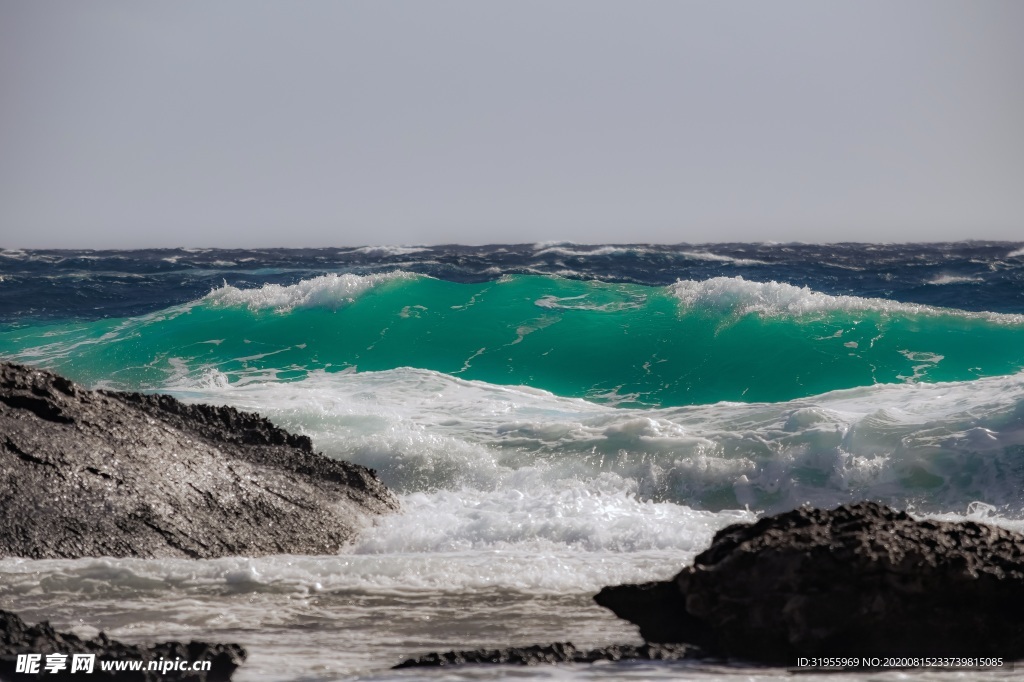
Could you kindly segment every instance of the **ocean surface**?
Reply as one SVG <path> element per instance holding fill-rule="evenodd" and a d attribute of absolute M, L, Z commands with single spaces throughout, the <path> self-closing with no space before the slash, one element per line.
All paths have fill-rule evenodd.
<path fill-rule="evenodd" d="M 357 543 L 337 556 L 162 560 L 88 559 L 69 561 L 0 560 L 0 606 L 90 636 L 99 630 L 128 641 L 201 638 L 242 643 L 251 653 L 239 682 L 362 680 L 618 679 L 777 680 L 790 677 L 788 670 L 699 663 L 389 671 L 401 659 L 430 651 L 571 641 L 583 647 L 640 642 L 635 630 L 589 599 L 602 585 L 668 578 L 706 547 L 717 528 L 808 503 L 825 507 L 867 497 L 928 517 L 981 520 L 1024 530 L 1024 243 L 967 242 L 899 245 L 717 244 L 663 246 L 550 244 L 281 250 L 0 251 L 0 358 L 56 370 L 91 387 L 168 392 L 186 401 L 226 404 L 261 413 L 285 428 L 308 435 L 321 452 L 373 467 L 401 499 L 402 513 L 369 522 Z M 1004 679 L 1014 674 L 1003 672 L 859 672 L 843 679 Z"/>

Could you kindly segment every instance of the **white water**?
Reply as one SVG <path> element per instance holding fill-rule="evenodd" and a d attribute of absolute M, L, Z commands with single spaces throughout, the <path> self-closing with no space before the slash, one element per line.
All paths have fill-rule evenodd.
<path fill-rule="evenodd" d="M 918 315 L 945 315 L 973 319 L 981 319 L 1008 324 L 1024 324 L 1024 315 L 987 312 L 971 312 L 877 298 L 868 298 L 846 295 L 832 295 L 776 281 L 762 282 L 737 277 L 716 277 L 704 280 L 682 280 L 668 286 L 669 292 L 677 298 L 684 309 L 730 312 L 738 315 L 757 314 L 768 316 L 809 316 L 831 311 L 871 311 L 887 314 Z M 931 284 L 943 284 L 958 280 L 936 281 Z"/>
<path fill-rule="evenodd" d="M 200 385 L 176 386 L 175 393 L 186 400 L 227 404 L 262 413 L 287 429 L 306 434 L 329 456 L 352 460 L 378 470 L 385 483 L 403 494 L 428 496 L 429 503 L 414 497 L 409 504 L 430 506 L 440 517 L 419 513 L 423 536 L 448 537 L 446 547 L 527 541 L 606 549 L 691 548 L 685 539 L 676 540 L 660 526 L 692 507 L 717 512 L 730 509 L 776 512 L 806 503 L 826 505 L 868 497 L 924 511 L 964 510 L 975 500 L 995 506 L 1015 519 L 1024 506 L 1024 374 L 953 383 L 882 385 L 843 390 L 781 403 L 725 403 L 662 409 L 626 409 L 557 396 L 541 390 L 468 381 L 427 370 L 405 368 L 383 372 L 332 374 L 317 371 L 302 381 L 228 384 L 214 372 Z M 480 520 L 489 508 L 496 512 L 490 524 Z M 621 531 L 607 521 L 621 518 Z M 461 526 L 471 527 L 478 535 L 466 535 Z"/>
<path fill-rule="evenodd" d="M 962 276 L 943 274 L 944 275 L 939 275 L 925 282 L 926 284 L 935 285 L 957 284 L 966 283 L 979 283 L 984 281 L 984 279 L 980 277 Z"/>
<path fill-rule="evenodd" d="M 535 389 L 466 381 L 426 370 L 401 369 L 375 373 L 313 374 L 302 381 L 229 384 L 213 373 L 199 383 L 174 385 L 173 392 L 185 399 L 255 409 L 291 430 L 309 434 L 319 450 L 378 468 L 384 481 L 400 493 L 402 512 L 373 520 L 355 545 L 332 557 L 230 558 L 210 561 L 151 560 L 0 561 L 0 600 L 30 620 L 46 618 L 89 637 L 99 626 L 115 637 L 137 642 L 169 638 L 238 641 L 253 654 L 236 679 L 242 682 L 451 679 L 784 679 L 788 672 L 690 663 L 392 671 L 387 668 L 411 655 L 441 650 L 572 641 L 581 647 L 640 642 L 633 628 L 590 602 L 602 585 L 668 578 L 706 547 L 716 529 L 806 501 L 829 506 L 847 499 L 886 498 L 944 518 L 986 520 L 1020 530 L 1024 528 L 1020 458 L 1024 452 L 1024 375 L 959 383 L 873 386 L 774 404 L 729 403 L 658 410 L 628 410 L 560 397 Z M 1013 675 L 1007 672 L 943 674 L 939 679 L 997 679 Z M 906 679 L 907 673 L 853 674 L 854 679 Z M 914 672 L 912 680 L 930 679 L 935 673 Z"/>
<path fill-rule="evenodd" d="M 383 283 L 401 279 L 412 279 L 419 276 L 401 271 L 367 275 L 341 274 L 329 274 L 302 280 L 292 285 L 266 284 L 259 288 L 241 289 L 227 284 L 211 292 L 202 300 L 216 306 L 244 306 L 254 311 L 268 309 L 284 312 L 297 308 L 317 307 L 335 309 L 348 304 L 367 291 Z"/>

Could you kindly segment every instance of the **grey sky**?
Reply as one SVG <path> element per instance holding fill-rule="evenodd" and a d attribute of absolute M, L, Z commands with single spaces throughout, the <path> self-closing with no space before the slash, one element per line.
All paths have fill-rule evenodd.
<path fill-rule="evenodd" d="M 0 0 L 0 245 L 11 247 L 294 246 L 567 240 L 582 242 L 693 242 L 730 240 L 907 241 L 976 238 L 1024 240 L 1024 1 L 764 2 L 529 2 L 259 2 L 252 0 L 151 2 Z"/>

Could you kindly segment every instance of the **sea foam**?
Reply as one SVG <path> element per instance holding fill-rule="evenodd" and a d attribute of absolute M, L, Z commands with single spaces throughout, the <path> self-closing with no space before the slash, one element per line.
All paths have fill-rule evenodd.
<path fill-rule="evenodd" d="M 1013 324 L 1024 324 L 1024 315 L 954 310 L 919 304 L 882 299 L 843 295 L 832 295 L 810 289 L 776 281 L 764 282 L 752 281 L 737 277 L 717 277 L 704 280 L 681 280 L 667 287 L 668 291 L 679 300 L 684 309 L 721 313 L 726 312 L 740 315 L 751 314 L 798 317 L 835 311 L 860 312 L 911 315 L 950 315 Z"/>
<path fill-rule="evenodd" d="M 550 254 L 567 257 L 583 258 L 597 256 L 623 255 L 631 251 L 643 250 L 632 247 L 609 246 L 587 247 L 580 248 L 580 245 L 569 243 L 556 243 L 552 244 L 540 243 L 535 245 L 533 255 L 538 256 Z"/>
<path fill-rule="evenodd" d="M 431 247 L 421 246 L 400 246 L 380 245 L 374 246 L 370 245 L 353 249 L 351 253 L 358 253 L 381 257 L 402 256 L 432 251 Z"/>
<path fill-rule="evenodd" d="M 925 284 L 936 285 L 959 284 L 968 283 L 979 283 L 984 281 L 982 277 L 966 276 L 962 276 L 943 274 L 926 281 Z"/>
<path fill-rule="evenodd" d="M 1024 374 L 962 382 L 862 387 L 778 403 L 729 403 L 662 409 L 628 409 L 559 397 L 542 391 L 467 381 L 425 370 L 397 370 L 339 375 L 320 373 L 298 382 L 201 387 L 181 397 L 257 410 L 288 428 L 310 435 L 316 446 L 331 456 L 349 459 L 377 469 L 387 485 L 416 499 L 417 512 L 405 521 L 418 529 L 398 528 L 394 531 L 431 539 L 448 548 L 534 541 L 593 548 L 658 549 L 686 544 L 656 533 L 658 513 L 671 515 L 682 509 L 780 511 L 806 502 L 826 506 L 868 497 L 923 511 L 965 509 L 976 500 L 1018 513 L 1022 510 L 1024 439 Z M 622 520 L 620 532 L 611 520 Z"/>
<path fill-rule="evenodd" d="M 226 284 L 210 292 L 202 301 L 217 306 L 244 306 L 254 311 L 272 309 L 282 313 L 297 308 L 307 308 L 318 307 L 334 309 L 348 304 L 369 290 L 384 283 L 404 279 L 414 279 L 417 275 L 399 271 L 367 275 L 343 274 L 329 274 L 304 280 L 292 285 L 267 284 L 259 288 L 243 289 Z"/>

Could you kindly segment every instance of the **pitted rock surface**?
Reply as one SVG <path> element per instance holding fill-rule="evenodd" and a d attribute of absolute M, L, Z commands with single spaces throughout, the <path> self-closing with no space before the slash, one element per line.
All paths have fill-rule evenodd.
<path fill-rule="evenodd" d="M 276 554 L 332 554 L 353 538 L 368 516 L 397 510 L 397 501 L 370 469 L 317 454 L 307 437 L 290 434 L 257 415 L 225 407 L 184 404 L 170 396 L 91 391 L 51 372 L 0 362 L 0 555 L 34 558 L 76 558 L 89 556 L 206 558 Z"/>

